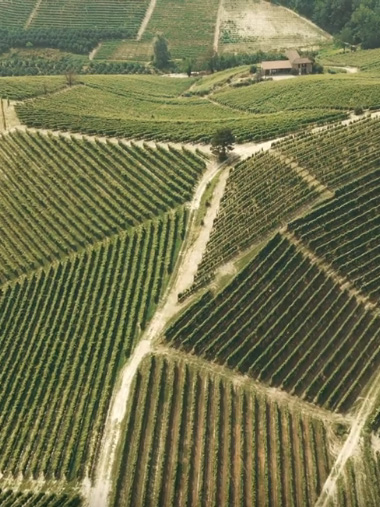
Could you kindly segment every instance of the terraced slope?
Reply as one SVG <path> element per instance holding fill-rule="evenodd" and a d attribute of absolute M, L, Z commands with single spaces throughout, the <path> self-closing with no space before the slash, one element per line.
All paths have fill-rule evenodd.
<path fill-rule="evenodd" d="M 44 27 L 71 28 L 107 28 L 124 27 L 130 30 L 132 35 L 137 33 L 145 14 L 148 4 L 148 0 L 53 0 L 42 0 L 30 25 L 30 28 Z"/>
<path fill-rule="evenodd" d="M 323 65 L 338 66 L 347 66 L 358 67 L 365 71 L 380 71 L 380 49 L 371 49 L 369 50 L 362 50 L 354 52 L 350 52 L 333 54 L 321 55 L 320 60 Z"/>
<path fill-rule="evenodd" d="M 322 419 L 312 413 L 303 413 L 296 405 L 290 406 L 283 400 L 276 400 L 255 389 L 249 382 L 235 383 L 222 373 L 214 372 L 205 364 L 193 364 L 182 357 L 171 358 L 165 355 L 155 355 L 144 360 L 137 374 L 130 399 L 123 451 L 121 457 L 121 471 L 113 506 L 142 505 L 146 506 L 167 505 L 294 505 L 313 506 L 334 460 L 330 452 L 332 441 L 339 446 L 339 440 L 334 437 L 334 426 L 328 418 Z"/>
<path fill-rule="evenodd" d="M 206 294 L 203 299 L 193 305 L 165 334 L 165 339 L 169 344 L 213 362 L 227 366 L 240 373 L 248 375 L 332 410 L 346 411 L 350 408 L 380 364 L 380 318 L 364 307 L 355 296 L 343 288 L 334 276 L 330 276 L 314 262 L 287 237 L 277 234 L 248 266 L 220 293 L 213 297 Z"/>
<path fill-rule="evenodd" d="M 331 189 L 337 189 L 350 182 L 372 171 L 380 166 L 380 149 L 378 141 L 380 130 L 380 120 L 375 118 L 358 121 L 346 126 L 342 125 L 315 133 L 306 133 L 281 142 L 276 145 L 276 149 L 307 170 L 316 178 Z"/>
<path fill-rule="evenodd" d="M 347 278 L 364 296 L 368 296 L 372 302 L 379 303 L 380 293 L 380 264 L 379 260 L 380 242 L 379 219 L 380 195 L 380 168 L 337 191 L 335 199 L 305 217 L 290 224 L 289 228 L 313 253 L 327 262 L 341 275 Z"/>
<path fill-rule="evenodd" d="M 212 278 L 219 267 L 250 247 L 269 237 L 275 230 L 289 221 L 294 214 L 300 213 L 303 208 L 314 203 L 324 195 L 324 189 L 311 184 L 299 173 L 278 157 L 267 151 L 256 155 L 240 163 L 231 170 L 219 212 L 214 224 L 206 252 L 199 267 L 195 282 L 196 286 L 203 285 Z"/>
<path fill-rule="evenodd" d="M 47 77 L 43 76 L 29 76 L 25 77 L 14 77 L 10 78 L 2 77 L 0 81 L 0 97 L 12 100 L 23 100 L 55 92 L 66 87 L 66 81 L 64 77 L 60 76 L 51 76 Z"/>
<path fill-rule="evenodd" d="M 97 455 L 98 447 L 118 367 L 130 354 L 142 330 L 151 316 L 173 269 L 180 244 L 184 236 L 186 216 L 182 208 L 133 230 L 127 234 L 123 233 L 65 261 L 2 288 L 0 304 L 0 365 L 2 389 L 0 399 L 0 471 L 7 476 L 23 473 L 24 477 L 64 478 L 69 479 L 81 478 L 93 468 Z"/>
<path fill-rule="evenodd" d="M 36 4 L 37 0 L 2 0 L 0 3 L 0 28 L 23 28 L 26 23 Z"/>
<path fill-rule="evenodd" d="M 212 50 L 219 0 L 189 0 L 185 2 L 181 0 L 157 0 L 156 6 L 141 42 L 153 39 L 157 33 L 163 33 L 169 43 L 169 49 L 173 59 L 184 58 L 191 58 L 195 59 L 205 55 Z"/>
<path fill-rule="evenodd" d="M 26 133 L 9 134 L 0 139 L 0 220 L 3 240 L 0 246 L 0 281 L 5 282 L 31 270 L 82 249 L 91 244 L 113 236 L 142 222 L 190 200 L 194 186 L 205 167 L 204 162 L 191 153 L 172 150 L 144 148 L 122 144 L 112 144 Z"/>

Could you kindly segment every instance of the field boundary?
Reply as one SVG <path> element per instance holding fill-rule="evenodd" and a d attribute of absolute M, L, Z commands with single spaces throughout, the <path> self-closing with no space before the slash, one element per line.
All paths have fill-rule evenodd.
<path fill-rule="evenodd" d="M 369 391 L 363 401 L 351 428 L 349 435 L 343 445 L 327 479 L 324 484 L 320 495 L 314 507 L 328 507 L 331 495 L 335 493 L 337 481 L 343 472 L 347 462 L 355 453 L 358 447 L 361 443 L 361 435 L 368 418 L 375 407 L 380 393 L 380 373 L 375 378 Z"/>
<path fill-rule="evenodd" d="M 27 29 L 28 29 L 35 17 L 41 5 L 43 0 L 37 0 L 36 4 L 31 13 L 24 26 L 25 31 Z"/>
<path fill-rule="evenodd" d="M 303 180 L 309 187 L 311 190 L 315 190 L 321 194 L 324 199 L 329 199 L 334 197 L 335 195 L 328 187 L 321 182 L 304 167 L 300 166 L 296 161 L 287 155 L 285 155 L 275 149 L 270 152 L 296 172 Z"/>
<path fill-rule="evenodd" d="M 323 272 L 337 283 L 342 291 L 346 291 L 356 298 L 357 301 L 365 306 L 365 308 L 379 315 L 379 313 L 374 303 L 370 302 L 369 298 L 356 289 L 350 281 L 345 277 L 337 273 L 329 263 L 325 261 L 308 249 L 301 240 L 297 238 L 295 234 L 287 228 L 285 230 L 281 231 L 286 238 L 292 243 Z"/>
<path fill-rule="evenodd" d="M 142 38 L 148 25 L 156 6 L 157 0 L 151 0 L 143 20 L 139 29 L 136 37 L 136 41 L 140 41 Z"/>
<path fill-rule="evenodd" d="M 155 338 L 160 335 L 166 325 L 179 311 L 178 295 L 191 284 L 191 278 L 198 268 L 197 257 L 201 256 L 208 242 L 207 237 L 203 239 L 203 245 L 194 244 L 191 242 L 196 213 L 200 205 L 201 199 L 209 181 L 223 168 L 224 164 L 209 162 L 206 170 L 199 182 L 190 205 L 190 214 L 185 238 L 183 241 L 174 272 L 162 300 L 130 359 L 124 367 L 115 386 L 106 421 L 106 430 L 103 437 L 97 468 L 95 472 L 95 480 L 92 486 L 88 478 L 83 481 L 82 491 L 89 502 L 90 507 L 106 507 L 112 493 L 112 473 L 121 439 L 122 422 L 125 418 L 131 383 L 138 368 L 144 358 L 153 351 L 152 344 Z M 207 226 L 207 217 L 206 215 L 204 230 L 210 233 L 213 221 L 212 216 Z M 206 213 L 211 216 L 218 203 L 213 202 Z M 223 194 L 215 189 L 214 194 L 214 200 L 221 199 Z M 222 178 L 219 182 L 219 187 L 223 186 Z"/>
<path fill-rule="evenodd" d="M 217 52 L 218 50 L 219 43 L 220 33 L 222 22 L 223 0 L 220 0 L 218 9 L 217 14 L 215 29 L 214 36 L 213 48 L 214 52 Z"/>
<path fill-rule="evenodd" d="M 159 341 L 152 349 L 153 354 L 167 356 L 184 360 L 189 364 L 193 364 L 199 369 L 214 373 L 216 375 L 230 380 L 236 385 L 245 385 L 249 386 L 259 393 L 267 396 L 272 399 L 288 405 L 291 408 L 297 407 L 302 413 L 311 415 L 326 420 L 332 423 L 342 423 L 351 425 L 353 421 L 353 417 L 348 414 L 343 414 L 331 411 L 301 399 L 300 397 L 292 395 L 285 391 L 279 388 L 272 387 L 251 377 L 239 373 L 226 367 L 211 362 L 194 355 L 166 345 Z"/>

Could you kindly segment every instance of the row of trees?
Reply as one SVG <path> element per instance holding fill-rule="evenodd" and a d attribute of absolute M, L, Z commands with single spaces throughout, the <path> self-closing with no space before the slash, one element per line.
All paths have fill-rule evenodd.
<path fill-rule="evenodd" d="M 317 24 L 329 32 L 337 36 L 337 40 L 353 44 L 362 44 L 362 48 L 371 48 L 380 47 L 380 0 L 276 0 L 281 4 L 285 5 L 297 11 L 312 20 Z"/>

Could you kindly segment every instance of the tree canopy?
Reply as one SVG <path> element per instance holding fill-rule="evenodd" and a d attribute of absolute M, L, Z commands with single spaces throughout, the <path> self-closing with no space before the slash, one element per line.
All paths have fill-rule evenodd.
<path fill-rule="evenodd" d="M 168 42 L 164 36 L 160 34 L 158 34 L 155 40 L 154 45 L 154 52 L 153 65 L 160 70 L 168 68 L 170 64 L 170 58 L 171 58 L 168 46 Z"/>
<path fill-rule="evenodd" d="M 211 151 L 217 156 L 220 161 L 226 160 L 229 151 L 233 150 L 233 146 L 235 142 L 235 136 L 229 128 L 223 128 L 217 130 L 212 138 L 211 143 Z"/>

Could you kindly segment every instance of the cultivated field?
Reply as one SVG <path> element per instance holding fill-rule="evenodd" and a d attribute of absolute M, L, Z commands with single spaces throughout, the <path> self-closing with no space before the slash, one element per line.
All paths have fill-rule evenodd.
<path fill-rule="evenodd" d="M 214 296 L 205 296 L 193 305 L 165 334 L 165 340 L 171 345 L 255 378 L 330 409 L 345 411 L 351 408 L 363 388 L 380 365 L 380 321 L 378 316 L 370 311 L 346 290 L 342 289 L 338 281 L 310 259 L 306 253 L 286 235 L 277 234 L 233 281 L 220 293 Z"/>
<path fill-rule="evenodd" d="M 4 240 L 0 247 L 0 280 L 4 282 L 60 258 L 82 250 L 87 246 L 112 237 L 145 221 L 166 212 L 190 199 L 194 185 L 204 168 L 204 162 L 188 153 L 172 150 L 145 148 L 120 144 L 99 143 L 73 139 L 69 140 L 45 135 L 16 133 L 5 137 L 0 144 L 1 183 L 0 196 L 0 220 L 4 228 L 3 236 Z"/>
<path fill-rule="evenodd" d="M 197 273 L 196 286 L 203 285 L 213 277 L 214 270 L 248 249 L 254 244 L 269 238 L 274 231 L 288 222 L 293 216 L 314 203 L 324 194 L 325 188 L 313 187 L 289 165 L 273 154 L 264 152 L 238 164 L 231 170 L 226 189 L 222 199 L 219 213 L 215 221 L 208 246 Z"/>
<path fill-rule="evenodd" d="M 320 109 L 347 110 L 357 107 L 376 109 L 380 107 L 380 79 L 372 78 L 359 74 L 357 75 L 340 75 L 332 76 L 326 75 L 302 77 L 296 79 L 265 83 L 261 83 L 237 89 L 227 89 L 213 95 L 213 99 L 226 106 L 256 113 L 269 113 L 290 110 Z"/>
<path fill-rule="evenodd" d="M 37 0 L 2 0 L 0 3 L 0 28 L 23 28 L 34 9 L 36 4 Z"/>
<path fill-rule="evenodd" d="M 330 109 L 312 109 L 297 111 L 288 111 L 271 114 L 251 114 L 241 110 L 224 106 L 202 97 L 190 96 L 186 92 L 194 81 L 153 76 L 89 76 L 82 79 L 86 86 L 76 86 L 62 94 L 58 94 L 17 105 L 17 111 L 21 120 L 28 126 L 115 136 L 161 141 L 184 142 L 209 142 L 222 120 L 224 126 L 232 129 L 239 142 L 272 138 L 292 131 L 296 131 L 308 124 L 328 121 L 346 117 L 345 113 Z M 98 106 L 94 110 L 94 102 Z"/>
<path fill-rule="evenodd" d="M 58 495 L 52 494 L 38 493 L 16 492 L 8 489 L 0 490 L 0 505 L 3 507 L 58 507 L 78 507 L 83 505 L 79 496 L 70 496 L 66 494 Z"/>
<path fill-rule="evenodd" d="M 172 79 L 160 76 L 84 76 L 69 88 L 62 79 L 0 79 L 1 112 L 0 165 L 0 507 L 236 506 L 270 507 L 377 507 L 380 503 L 379 477 L 380 377 L 379 253 L 380 159 L 379 148 L 380 120 L 375 115 L 351 122 L 346 118 L 356 106 L 378 108 L 378 78 L 374 75 L 312 77 L 234 88 L 236 76 L 248 70 L 244 67 L 199 79 Z M 188 142 L 209 142 L 218 127 L 231 127 L 239 141 L 229 162 L 221 165 L 210 153 L 210 146 L 189 146 Z M 15 106 L 25 126 L 9 128 L 4 119 Z M 315 124 L 331 120 L 338 123 L 314 128 Z M 161 139 L 179 144 L 155 144 Z M 259 144 L 243 141 L 270 140 Z"/>
<path fill-rule="evenodd" d="M 338 66 L 348 66 L 357 67 L 364 71 L 378 71 L 380 68 L 380 49 L 373 49 L 371 50 L 362 50 L 354 52 L 349 52 L 343 53 L 342 51 L 334 54 L 322 54 L 320 60 L 323 65 Z"/>
<path fill-rule="evenodd" d="M 219 40 L 219 46 L 222 52 L 251 52 L 261 50 L 265 51 L 295 47 L 317 46 L 329 39 L 329 35 L 312 23 L 293 12 L 285 8 L 263 0 L 225 0 L 222 5 L 221 16 L 221 26 Z"/>
<path fill-rule="evenodd" d="M 0 80 L 0 97 L 12 100 L 21 100 L 35 97 L 55 92 L 64 88 L 67 86 L 65 79 L 61 76 L 51 76 L 47 77 L 43 76 L 29 76 L 27 77 L 14 77 L 10 78 L 2 77 Z"/>
<path fill-rule="evenodd" d="M 224 264 L 270 236 L 276 228 L 283 226 L 298 214 L 304 214 L 317 199 L 333 197 L 332 191 L 340 190 L 336 200 L 326 206 L 326 210 L 333 208 L 340 211 L 340 203 L 361 192 L 359 182 L 342 190 L 343 186 L 365 176 L 375 187 L 380 155 L 378 141 L 380 123 L 379 119 L 366 119 L 347 125 L 342 125 L 312 133 L 303 133 L 275 144 L 269 153 L 259 154 L 239 164 L 231 171 L 219 213 L 214 223 L 209 242 L 198 271 L 192 292 L 212 279 L 219 268 Z M 354 278 L 359 277 L 355 284 L 359 289 L 361 276 L 368 276 L 367 281 L 372 280 L 371 271 L 377 266 L 372 255 L 376 257 L 377 229 L 367 230 L 367 241 L 360 251 L 363 257 L 354 257 L 351 264 L 342 269 L 352 269 Z M 331 232 L 330 239 L 341 241 L 345 237 L 351 237 L 345 251 L 351 258 L 353 245 L 366 239 L 359 227 L 356 231 L 357 237 L 353 237 L 346 218 L 341 217 L 340 222 L 342 229 L 336 229 L 335 234 L 347 234 L 339 238 Z M 370 201 L 368 213 L 372 214 L 376 224 L 376 201 Z M 306 218 L 304 230 L 311 234 L 312 218 Z M 354 215 L 354 201 L 342 209 Z M 377 290 L 376 275 L 371 286 L 373 290 Z M 336 254 L 331 243 L 330 259 Z M 366 248 L 374 249 L 369 258 L 366 252 Z M 322 208 L 310 217 L 324 213 Z M 321 221 L 321 228 L 333 226 L 325 224 Z M 360 219 L 360 209 L 355 223 Z M 321 233 L 321 242 L 325 236 Z"/>
<path fill-rule="evenodd" d="M 85 28 L 107 28 L 124 27 L 130 30 L 132 34 L 136 34 L 144 17 L 148 4 L 148 0 L 83 0 L 79 1 L 75 0 L 43 0 L 39 2 L 34 1 L 37 7 L 30 24 L 29 28 L 51 27 L 64 28 L 68 27 L 80 29 Z"/>
<path fill-rule="evenodd" d="M 129 403 L 128 417 L 125 429 L 125 442 L 121 458 L 121 469 L 113 506 L 155 505 L 241 505 L 310 506 L 314 505 L 334 459 L 330 451 L 333 441 L 339 446 L 339 439 L 334 434 L 335 424 L 329 419 L 287 405 L 285 401 L 273 399 L 247 382 L 234 383 L 232 379 L 201 364 L 188 363 L 185 356 L 172 359 L 168 356 L 156 355 L 145 359 L 136 375 Z"/>

